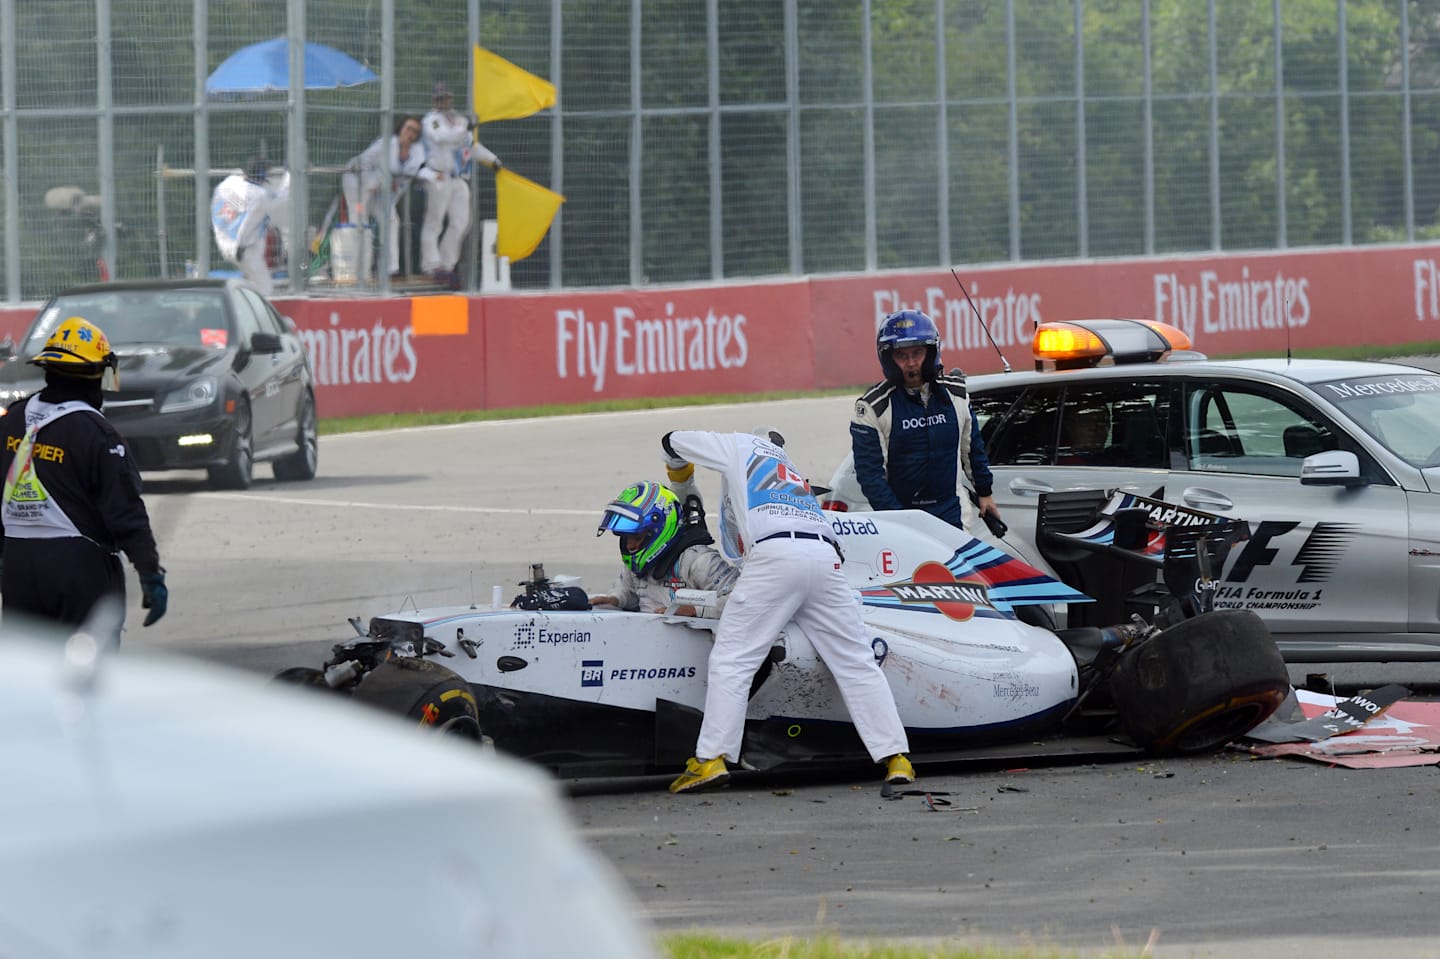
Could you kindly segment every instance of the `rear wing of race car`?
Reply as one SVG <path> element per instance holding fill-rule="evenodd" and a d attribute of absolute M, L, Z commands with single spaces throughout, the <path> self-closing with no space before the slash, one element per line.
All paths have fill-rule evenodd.
<path fill-rule="evenodd" d="M 1214 590 L 1232 544 L 1249 538 L 1249 525 L 1242 520 L 1234 520 L 1119 491 L 1088 490 L 1045 493 L 1038 498 L 1037 549 L 1064 582 L 1096 599 L 1093 605 L 1071 607 L 1068 624 L 1101 626 L 1126 621 L 1136 613 L 1162 627 L 1213 609 Z"/>

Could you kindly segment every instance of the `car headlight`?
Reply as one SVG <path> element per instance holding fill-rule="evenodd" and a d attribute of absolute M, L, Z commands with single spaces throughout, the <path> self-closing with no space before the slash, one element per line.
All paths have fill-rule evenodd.
<path fill-rule="evenodd" d="M 215 377 L 203 377 L 165 394 L 158 408 L 158 413 L 175 413 L 203 408 L 215 402 L 218 392 L 218 383 Z"/>

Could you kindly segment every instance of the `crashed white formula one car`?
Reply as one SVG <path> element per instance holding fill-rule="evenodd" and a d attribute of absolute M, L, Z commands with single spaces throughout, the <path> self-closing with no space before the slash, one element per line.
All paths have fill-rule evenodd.
<path fill-rule="evenodd" d="M 1130 498 L 1068 495 L 1046 522 L 1056 570 L 1074 569 L 1097 602 L 1007 553 L 919 511 L 834 514 L 831 530 L 845 552 L 844 568 L 862 598 L 871 647 L 891 685 L 917 763 L 961 758 L 972 747 L 1071 733 L 1122 732 L 1154 754 L 1213 750 L 1267 718 L 1289 692 L 1288 672 L 1265 627 L 1251 612 L 1209 610 L 1208 569 L 1228 551 L 1233 523 L 1157 531 Z M 716 620 L 588 608 L 581 589 L 546 580 L 540 565 L 512 607 L 459 606 L 403 611 L 374 617 L 362 635 L 339 644 L 323 667 L 288 669 L 278 678 L 335 691 L 533 761 L 569 778 L 673 773 L 692 752 L 704 701 L 706 666 Z M 835 683 L 804 633 L 793 625 L 780 634 L 752 686 L 742 764 L 763 771 L 870 766 Z M 1081 602 L 1109 623 L 1051 631 L 1029 607 Z"/>

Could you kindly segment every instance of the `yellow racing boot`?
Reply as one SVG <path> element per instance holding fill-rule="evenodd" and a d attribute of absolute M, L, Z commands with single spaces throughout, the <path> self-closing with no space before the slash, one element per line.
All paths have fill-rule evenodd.
<path fill-rule="evenodd" d="M 728 783 L 730 775 L 723 756 L 703 761 L 692 757 L 687 762 L 685 771 L 670 784 L 669 791 L 675 793 L 695 791 Z"/>
<path fill-rule="evenodd" d="M 900 785 L 914 782 L 916 777 L 915 770 L 905 754 L 896 754 L 888 758 L 884 782 L 888 784 Z"/>

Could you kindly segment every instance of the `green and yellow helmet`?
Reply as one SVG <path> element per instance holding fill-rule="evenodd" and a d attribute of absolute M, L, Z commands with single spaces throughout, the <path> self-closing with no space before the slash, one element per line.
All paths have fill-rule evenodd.
<path fill-rule="evenodd" d="M 645 481 L 628 486 L 606 507 L 596 535 L 609 531 L 617 534 L 622 561 L 636 575 L 646 575 L 680 530 L 679 500 L 671 490 L 655 482 Z"/>

